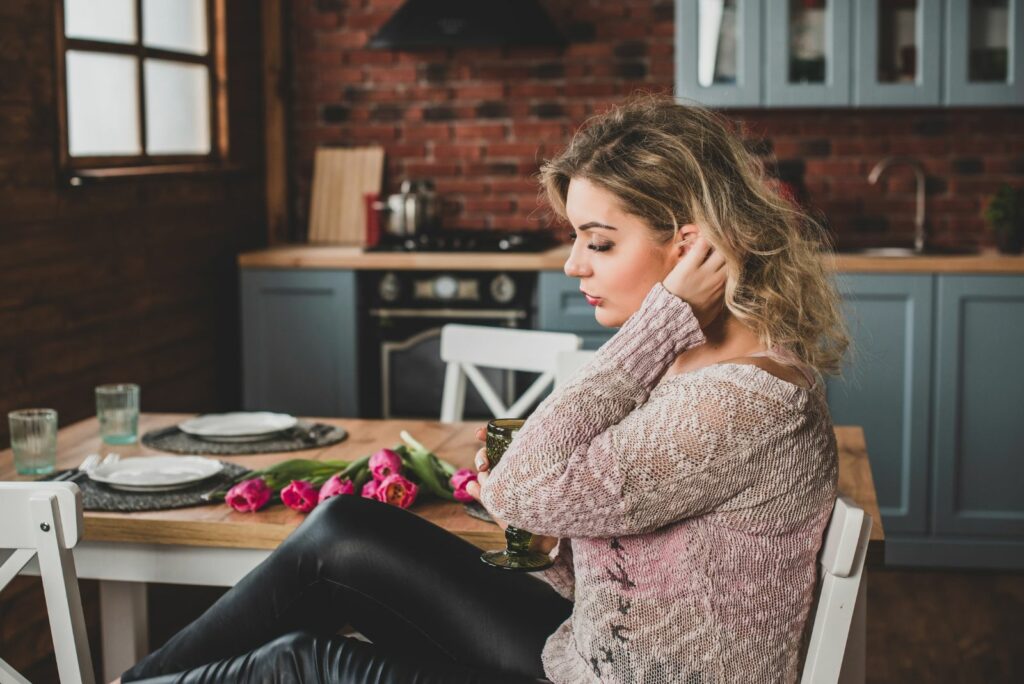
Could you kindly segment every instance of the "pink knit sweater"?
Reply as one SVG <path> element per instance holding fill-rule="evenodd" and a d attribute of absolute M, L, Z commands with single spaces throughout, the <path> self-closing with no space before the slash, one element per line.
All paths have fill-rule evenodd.
<path fill-rule="evenodd" d="M 546 399 L 523 427 L 483 488 L 482 501 L 491 512 L 515 526 L 560 539 L 555 566 L 542 577 L 574 604 L 572 616 L 548 638 L 542 656 L 546 674 L 554 682 L 793 682 L 798 678 L 800 642 L 816 579 L 816 558 L 836 494 L 837 452 L 831 421 L 820 382 L 808 391 L 750 364 L 719 364 L 660 380 L 677 355 L 706 341 L 688 304 L 657 285 L 640 308 L 573 381 Z"/>

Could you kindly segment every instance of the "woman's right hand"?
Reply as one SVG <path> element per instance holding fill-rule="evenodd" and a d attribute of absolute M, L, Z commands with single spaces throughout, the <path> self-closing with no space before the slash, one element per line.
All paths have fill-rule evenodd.
<path fill-rule="evenodd" d="M 691 244 L 689 249 L 663 281 L 664 287 L 670 292 L 687 302 L 691 307 L 702 329 L 718 317 L 724 306 L 724 293 L 727 275 L 726 261 L 720 253 L 712 249 L 710 245 L 702 236 L 698 236 Z"/>

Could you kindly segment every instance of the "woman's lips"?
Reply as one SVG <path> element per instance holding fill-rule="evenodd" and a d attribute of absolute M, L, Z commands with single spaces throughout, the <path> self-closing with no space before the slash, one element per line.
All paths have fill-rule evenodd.
<path fill-rule="evenodd" d="M 599 306 L 601 302 L 601 298 L 595 297 L 583 292 L 584 297 L 585 297 L 588 304 L 592 306 Z"/>

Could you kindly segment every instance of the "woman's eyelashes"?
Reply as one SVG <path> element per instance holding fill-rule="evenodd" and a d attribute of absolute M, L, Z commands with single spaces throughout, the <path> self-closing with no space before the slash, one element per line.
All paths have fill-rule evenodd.
<path fill-rule="evenodd" d="M 609 242 L 591 242 L 587 244 L 587 248 L 597 252 L 604 252 L 610 250 L 613 245 Z M 570 242 L 575 242 L 577 238 L 577 235 L 575 231 L 569 231 L 568 235 Z"/>

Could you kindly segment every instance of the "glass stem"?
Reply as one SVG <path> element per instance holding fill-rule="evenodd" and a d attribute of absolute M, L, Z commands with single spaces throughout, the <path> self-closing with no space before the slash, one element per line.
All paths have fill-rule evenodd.
<path fill-rule="evenodd" d="M 532 536 L 530 532 L 510 526 L 506 528 L 505 534 L 508 552 L 514 555 L 521 555 L 529 553 L 531 544 Z"/>

